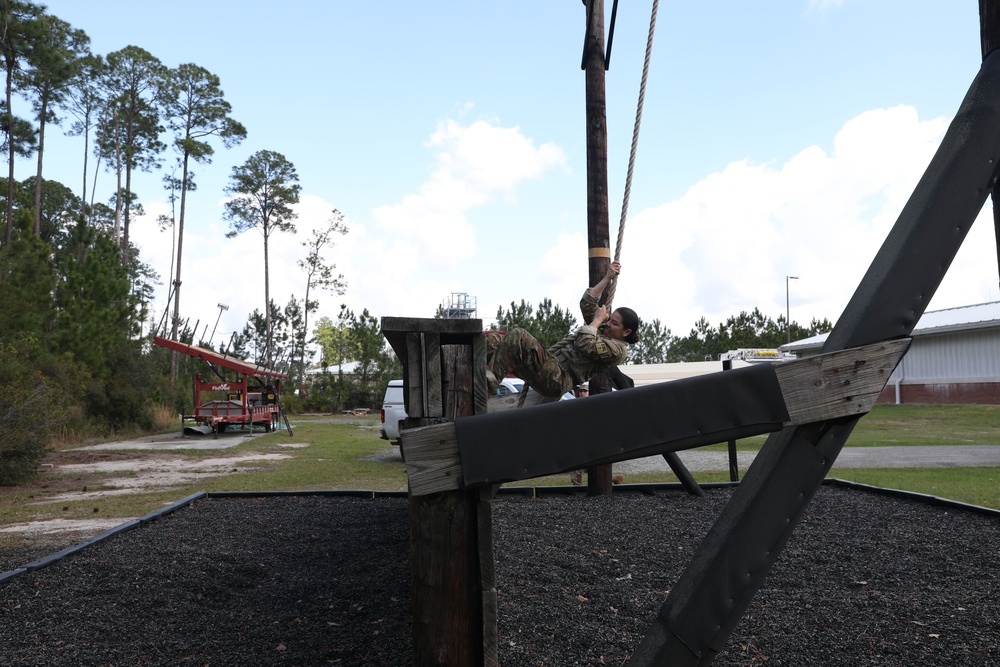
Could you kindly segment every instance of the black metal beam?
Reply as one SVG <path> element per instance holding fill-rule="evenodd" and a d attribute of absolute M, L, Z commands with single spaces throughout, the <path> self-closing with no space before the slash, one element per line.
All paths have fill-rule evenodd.
<path fill-rule="evenodd" d="M 674 451 L 778 430 L 790 419 L 773 365 L 763 364 L 731 371 L 592 396 L 584 400 L 564 401 L 540 407 L 461 418 L 455 421 L 465 485 L 499 483 L 577 469 L 582 461 L 594 466 L 663 452 L 668 442 Z"/>

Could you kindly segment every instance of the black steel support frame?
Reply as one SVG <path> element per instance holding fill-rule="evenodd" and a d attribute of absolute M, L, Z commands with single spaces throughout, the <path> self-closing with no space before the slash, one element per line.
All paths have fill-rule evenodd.
<path fill-rule="evenodd" d="M 807 506 L 833 464 L 859 417 L 805 425 L 772 434 L 661 608 L 656 621 L 627 664 L 631 667 L 709 665 L 721 649 L 766 577 Z M 823 348 L 823 353 L 908 336 L 930 301 L 996 181 L 1000 147 L 1000 53 L 987 56 L 939 148 Z"/>

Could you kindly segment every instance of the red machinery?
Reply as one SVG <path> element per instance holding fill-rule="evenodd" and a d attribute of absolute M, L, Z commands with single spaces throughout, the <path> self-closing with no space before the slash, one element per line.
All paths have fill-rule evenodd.
<path fill-rule="evenodd" d="M 236 372 L 235 380 L 228 380 L 217 368 L 218 380 L 206 380 L 197 372 L 193 379 L 195 409 L 194 420 L 207 430 L 185 429 L 203 433 L 213 432 L 217 434 L 225 431 L 230 424 L 261 426 L 268 432 L 273 431 L 282 415 L 280 400 L 280 383 L 288 376 L 249 362 L 199 347 L 156 336 L 153 343 L 205 361 L 214 366 Z M 203 392 L 211 392 L 204 398 Z"/>

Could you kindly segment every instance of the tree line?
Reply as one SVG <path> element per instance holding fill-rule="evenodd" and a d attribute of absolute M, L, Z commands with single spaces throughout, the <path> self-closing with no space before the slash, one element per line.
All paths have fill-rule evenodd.
<path fill-rule="evenodd" d="M 717 360 L 724 352 L 744 348 L 778 348 L 789 340 L 796 340 L 832 330 L 833 324 L 826 318 L 818 320 L 814 317 L 807 328 L 793 321 L 789 323 L 783 315 L 773 318 L 765 315 L 756 308 L 750 312 L 743 311 L 714 326 L 704 317 L 699 319 L 685 337 L 675 335 L 657 319 L 646 321 L 641 319 L 638 332 L 640 340 L 630 348 L 629 363 L 642 364 L 687 362 Z M 497 330 L 508 330 L 514 327 L 526 328 L 544 347 L 550 347 L 578 325 L 576 317 L 571 311 L 554 304 L 548 299 L 543 299 L 536 308 L 523 300 L 498 309 L 495 317 L 489 328 Z"/>
<path fill-rule="evenodd" d="M 153 330 L 179 341 L 212 347 L 211 338 L 183 314 L 181 293 L 187 194 L 197 189 L 195 167 L 211 165 L 216 149 L 233 147 L 246 139 L 248 130 L 234 117 L 218 76 L 193 62 L 171 67 L 135 44 L 104 55 L 92 53 L 88 35 L 29 0 L 0 0 L 0 50 L 5 70 L 5 93 L 0 105 L 0 149 L 8 161 L 7 177 L 0 180 L 0 391 L 0 485 L 34 472 L 52 438 L 76 439 L 160 428 L 179 413 L 192 413 L 191 374 L 208 370 L 203 363 L 150 344 Z M 231 171 L 223 217 L 229 224 L 228 238 L 256 229 L 263 239 L 265 293 L 261 308 L 249 314 L 245 327 L 217 348 L 289 374 L 288 408 L 321 404 L 330 409 L 351 403 L 374 406 L 381 396 L 381 375 L 398 375 L 383 340 L 376 351 L 371 339 L 376 317 L 342 310 L 337 325 L 350 343 L 341 347 L 342 360 L 362 360 L 368 385 L 345 382 L 331 388 L 306 381 L 316 327 L 309 325 L 321 292 L 343 295 L 348 283 L 325 258 L 339 235 L 348 233 L 342 212 L 335 210 L 302 246 L 303 299 L 293 295 L 283 308 L 272 300 L 269 287 L 269 243 L 274 233 L 294 233 L 300 187 L 294 165 L 276 150 L 260 150 Z M 145 211 L 133 187 L 134 176 L 166 165 L 163 184 L 172 213 L 159 217 L 160 230 L 171 232 L 172 265 L 154 268 L 143 261 L 131 238 L 132 224 Z M 73 187 L 45 178 L 45 139 L 54 127 L 80 139 L 80 181 Z M 155 287 L 163 283 L 162 270 L 170 286 L 168 311 L 159 319 L 150 311 Z M 34 157 L 31 176 L 15 175 L 15 164 Z M 17 116 L 14 108 L 30 108 L 30 117 Z M 99 174 L 111 175 L 110 186 L 99 184 Z"/>

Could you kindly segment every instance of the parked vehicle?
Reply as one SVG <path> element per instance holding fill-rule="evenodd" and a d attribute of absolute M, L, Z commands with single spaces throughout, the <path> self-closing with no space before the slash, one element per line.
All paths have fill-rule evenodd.
<path fill-rule="evenodd" d="M 400 429 L 400 422 L 407 418 L 404 405 L 404 395 L 403 380 L 391 380 L 387 385 L 380 414 L 381 418 L 381 428 L 380 435 L 382 439 L 388 440 L 394 444 L 399 445 Z"/>
<path fill-rule="evenodd" d="M 404 395 L 403 380 L 390 380 L 386 388 L 383 403 L 380 413 L 381 421 L 380 437 L 399 446 L 400 430 L 400 422 L 407 418 L 404 403 Z M 524 390 L 525 384 L 523 379 L 508 377 L 502 380 L 497 391 L 498 396 L 517 394 Z"/>
<path fill-rule="evenodd" d="M 497 395 L 506 395 L 523 391 L 525 381 L 519 378 L 505 377 L 501 381 L 497 391 Z"/>

